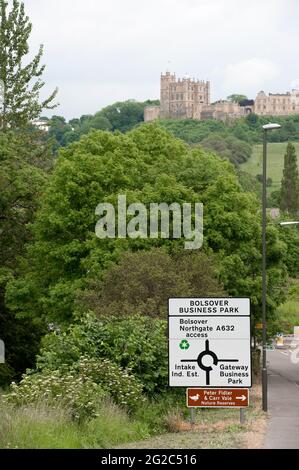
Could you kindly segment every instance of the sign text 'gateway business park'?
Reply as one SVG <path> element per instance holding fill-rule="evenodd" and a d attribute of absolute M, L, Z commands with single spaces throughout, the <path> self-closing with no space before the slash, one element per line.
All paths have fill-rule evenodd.
<path fill-rule="evenodd" d="M 169 303 L 169 385 L 179 387 L 223 387 L 240 388 L 251 387 L 251 347 L 250 324 L 250 298 L 170 298 Z"/>

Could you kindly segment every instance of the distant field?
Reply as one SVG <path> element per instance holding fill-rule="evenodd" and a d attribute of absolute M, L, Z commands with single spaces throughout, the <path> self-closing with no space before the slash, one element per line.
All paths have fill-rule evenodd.
<path fill-rule="evenodd" d="M 267 169 L 268 177 L 272 178 L 274 184 L 268 189 L 271 191 L 279 189 L 281 181 L 283 169 L 284 161 L 284 156 L 287 144 L 288 143 L 268 143 L 268 164 Z M 255 176 L 258 174 L 262 174 L 262 144 L 254 145 L 252 157 L 245 163 L 240 166 L 245 171 Z M 299 142 L 294 143 L 296 149 L 298 160 L 299 162 Z"/>

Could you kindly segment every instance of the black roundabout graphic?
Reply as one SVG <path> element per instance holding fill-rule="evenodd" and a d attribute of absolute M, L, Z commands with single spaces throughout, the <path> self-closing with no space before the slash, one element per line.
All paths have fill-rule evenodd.
<path fill-rule="evenodd" d="M 208 366 L 203 363 L 203 358 L 208 356 L 212 358 L 213 364 L 215 366 L 217 366 L 219 362 L 237 362 L 240 360 L 236 359 L 219 359 L 216 354 L 212 351 L 210 350 L 209 345 L 209 340 L 205 340 L 205 350 L 200 353 L 196 359 L 182 359 L 181 362 L 195 362 L 197 363 L 199 368 L 206 372 L 206 385 L 210 385 L 210 373 L 213 369 L 213 367 L 212 366 Z"/>

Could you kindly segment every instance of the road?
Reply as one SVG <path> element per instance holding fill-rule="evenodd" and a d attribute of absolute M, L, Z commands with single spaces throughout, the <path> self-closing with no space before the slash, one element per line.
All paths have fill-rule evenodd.
<path fill-rule="evenodd" d="M 299 449 L 299 359 L 297 359 L 297 363 L 292 362 L 291 357 L 292 350 L 276 350 L 267 352 L 268 363 L 269 383 L 269 418 L 268 427 L 265 440 L 265 448 L 270 449 Z M 299 357 L 299 350 L 297 356 Z"/>

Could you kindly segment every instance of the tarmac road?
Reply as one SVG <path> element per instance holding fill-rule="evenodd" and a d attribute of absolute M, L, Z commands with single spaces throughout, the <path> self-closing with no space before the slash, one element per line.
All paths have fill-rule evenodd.
<path fill-rule="evenodd" d="M 265 449 L 299 449 L 299 350 L 297 350 L 297 357 L 294 359 L 295 353 L 290 350 L 280 350 L 267 351 L 268 373 L 269 379 L 268 400 L 269 419 L 265 442 Z"/>

